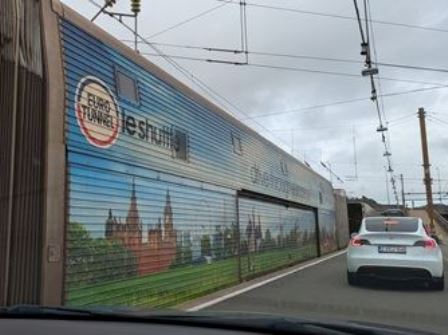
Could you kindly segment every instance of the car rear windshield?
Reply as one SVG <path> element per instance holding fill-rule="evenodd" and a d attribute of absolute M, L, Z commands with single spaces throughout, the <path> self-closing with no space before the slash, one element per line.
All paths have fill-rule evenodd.
<path fill-rule="evenodd" d="M 394 217 L 392 218 L 370 218 L 366 219 L 365 223 L 365 227 L 367 231 L 374 232 L 413 232 L 417 231 L 418 227 L 418 218 L 402 218 Z"/>

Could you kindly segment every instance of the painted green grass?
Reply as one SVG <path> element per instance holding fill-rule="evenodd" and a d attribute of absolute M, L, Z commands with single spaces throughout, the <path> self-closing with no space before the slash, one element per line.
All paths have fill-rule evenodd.
<path fill-rule="evenodd" d="M 242 277 L 245 279 L 250 279 L 286 266 L 295 264 L 317 256 L 317 251 L 315 246 L 312 245 L 303 247 L 300 249 L 283 249 L 247 255 L 241 257 L 241 265 Z"/>
<path fill-rule="evenodd" d="M 141 277 L 69 290 L 67 298 L 67 304 L 72 305 L 80 306 L 91 305 L 143 306 L 165 307 L 175 305 L 211 292 L 217 289 L 235 284 L 238 280 L 237 271 L 237 259 L 229 259 L 220 261 L 210 264 L 205 264 L 172 269 L 166 272 Z"/>
<path fill-rule="evenodd" d="M 217 290 L 234 285 L 238 283 L 237 258 L 225 259 L 209 264 L 193 265 L 171 269 L 166 272 L 140 277 L 68 290 L 66 300 L 68 305 L 77 306 L 129 306 L 152 307 L 171 307 L 210 293 Z M 251 254 L 249 259 L 247 255 L 241 257 L 241 265 L 242 277 L 246 279 L 254 277 L 285 266 L 291 265 L 316 256 L 315 247 L 309 246 L 298 250 L 284 249 Z"/>

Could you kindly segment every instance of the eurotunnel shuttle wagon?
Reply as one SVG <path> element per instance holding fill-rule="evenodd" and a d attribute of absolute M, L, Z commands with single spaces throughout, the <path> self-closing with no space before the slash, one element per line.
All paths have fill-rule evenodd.
<path fill-rule="evenodd" d="M 344 247 L 349 236 L 344 193 L 334 194 L 331 184 L 325 179 L 70 9 L 57 1 L 43 0 L 30 2 L 20 0 L 21 10 L 17 13 L 12 1 L 6 1 L 6 11 L 1 12 L 0 36 L 2 43 L 0 82 L 2 107 L 0 114 L 2 148 L 5 159 L 0 162 L 1 182 L 0 233 L 0 304 L 28 303 L 84 305 L 173 306 L 228 286 Z M 19 45 L 22 56 L 17 62 L 15 37 L 21 36 Z M 19 14 L 19 36 L 15 23 Z"/>

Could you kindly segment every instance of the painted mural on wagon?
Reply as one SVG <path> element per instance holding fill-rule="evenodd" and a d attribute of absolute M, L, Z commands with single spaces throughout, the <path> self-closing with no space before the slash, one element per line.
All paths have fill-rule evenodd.
<path fill-rule="evenodd" d="M 336 225 L 334 224 L 335 220 L 335 215 L 336 215 L 334 211 L 320 211 L 318 216 L 319 224 L 319 237 L 321 253 L 323 254 L 328 253 L 334 251 L 338 249 L 336 231 Z"/>
<path fill-rule="evenodd" d="M 155 306 L 166 306 L 181 302 L 220 288 L 234 284 L 238 281 L 237 252 L 245 252 L 241 265 L 243 278 L 315 256 L 315 232 L 306 228 L 300 220 L 295 224 L 297 213 L 287 213 L 273 208 L 269 214 L 257 206 L 251 207 L 237 225 L 235 191 L 186 178 L 189 171 L 201 168 L 212 174 L 224 173 L 225 178 L 230 178 L 240 157 L 235 155 L 229 143 L 229 150 L 203 150 L 217 144 L 221 148 L 227 137 L 236 127 L 187 98 L 170 86 L 134 64 L 78 28 L 63 21 L 63 30 L 67 92 L 67 135 L 69 178 L 69 222 L 67 230 L 66 285 L 66 302 L 73 305 L 104 304 L 127 304 Z M 255 174 L 251 182 L 278 196 L 280 192 L 309 201 L 308 191 L 287 181 L 288 176 L 275 177 L 274 172 Z M 142 98 L 137 102 L 132 102 L 120 96 L 116 83 L 117 67 L 125 65 L 128 73 L 133 72 Z M 91 52 L 100 51 L 102 63 L 95 67 L 95 55 L 90 54 L 92 62 L 82 62 L 77 56 L 76 45 L 81 38 Z M 178 130 L 171 123 L 181 124 L 184 128 L 184 150 L 191 135 L 192 161 L 187 160 L 187 155 L 176 155 L 180 148 Z M 268 147 L 260 146 L 266 153 L 265 158 L 270 157 Z M 241 171 L 251 170 L 248 162 Z M 224 169 L 215 172 L 216 164 Z M 301 247 L 309 243 L 309 251 Z M 207 145 L 203 146 L 203 138 L 207 138 Z M 240 236 L 241 248 L 237 249 Z"/>
<path fill-rule="evenodd" d="M 240 204 L 241 244 L 242 268 L 244 276 L 250 278 L 273 269 L 292 264 L 316 256 L 317 252 L 315 226 L 315 217 L 312 211 L 288 207 L 281 205 L 262 202 L 250 199 L 240 199 Z"/>
<path fill-rule="evenodd" d="M 246 225 L 242 224 L 242 230 L 239 234 L 233 207 L 226 199 L 210 201 L 210 198 L 200 198 L 201 190 L 188 190 L 189 194 L 194 191 L 198 193 L 189 204 L 185 208 L 184 187 L 169 185 L 165 182 L 142 180 L 139 188 L 134 177 L 130 183 L 128 176 L 110 176 L 104 180 L 96 177 L 93 171 L 86 172 L 81 169 L 72 168 L 72 174 L 78 176 L 74 180 L 74 186 L 82 181 L 82 195 L 75 186 L 72 190 L 72 200 L 68 233 L 69 249 L 67 271 L 70 286 L 78 287 L 169 271 L 181 266 L 200 265 L 236 256 L 238 252 L 237 237 L 241 236 L 241 253 L 245 255 L 274 252 L 285 249 L 296 250 L 307 245 L 315 245 L 315 235 L 311 224 L 295 213 L 287 214 L 279 212 L 277 216 L 260 211 L 254 207 Z M 93 199 L 80 199 L 87 193 L 95 194 Z M 110 192 L 112 179 L 115 184 L 115 192 Z M 102 192 L 102 184 L 107 186 L 108 192 Z M 132 186 L 123 188 L 126 182 Z"/>
<path fill-rule="evenodd" d="M 154 212 L 150 204 L 142 203 L 144 214 L 140 215 L 137 205 L 137 197 L 134 181 L 127 212 L 124 217 L 123 194 L 112 202 L 120 208 L 109 208 L 103 237 L 93 237 L 101 232 L 98 228 L 104 218 L 97 211 L 105 211 L 108 200 L 99 200 L 98 181 L 105 176 L 98 172 L 99 176 L 90 192 L 95 195 L 95 206 L 80 204 L 83 194 L 78 195 L 74 191 L 71 197 L 70 211 L 76 213 L 78 206 L 83 208 L 82 214 L 86 216 L 91 215 L 86 222 L 87 229 L 82 236 L 88 239 L 92 243 L 99 240 L 106 249 L 113 246 L 115 253 L 125 255 L 117 258 L 121 263 L 114 265 L 111 272 L 107 266 L 100 266 L 101 258 L 94 261 L 95 266 L 80 272 L 75 269 L 79 264 L 70 257 L 68 274 L 74 276 L 68 281 L 78 285 L 84 281 L 74 274 L 83 273 L 89 277 L 88 282 L 100 282 L 134 276 L 141 276 L 166 271 L 171 267 L 186 264 L 200 264 L 235 255 L 237 251 L 236 246 L 237 227 L 234 219 L 231 223 L 225 218 L 218 224 L 216 218 L 216 208 L 210 209 L 205 198 L 192 206 L 196 210 L 201 207 L 208 208 L 208 224 L 195 222 L 192 226 L 200 228 L 200 234 L 181 224 L 175 228 L 170 194 L 167 189 L 165 197 L 165 207 L 161 211 L 164 216 L 152 217 Z M 137 120 L 120 111 L 115 96 L 106 83 L 92 76 L 86 76 L 78 83 L 74 101 L 74 110 L 79 130 L 90 145 L 102 150 L 112 148 L 121 133 L 125 131 L 130 135 L 141 136 L 135 132 Z M 75 191 L 78 182 L 83 187 L 78 193 L 85 193 L 89 181 L 83 180 L 83 174 L 92 174 L 91 168 L 85 172 L 82 167 L 94 167 L 99 170 L 113 172 L 130 170 L 128 165 L 109 159 L 87 158 L 80 154 L 70 153 L 72 187 Z M 263 252 L 269 244 L 273 249 L 284 248 L 283 228 L 277 229 L 281 216 L 268 223 L 273 228 L 266 230 L 264 238 L 262 232 L 251 234 L 251 226 L 255 220 L 255 214 L 254 219 L 249 221 L 246 233 L 248 242 L 242 239 L 242 252 L 248 254 L 261 251 L 260 247 L 263 240 Z M 120 175 L 114 172 L 114 180 L 108 180 L 103 186 L 107 190 L 123 188 L 124 181 L 116 182 Z M 87 253 L 91 259 L 112 253 L 96 249 Z M 156 129 L 147 120 L 140 125 L 153 135 Z M 101 274 L 93 272 L 96 268 L 104 270 Z M 149 216 L 147 222 L 143 221 L 144 215 Z M 80 261 L 83 267 L 89 262 Z M 71 132 L 76 135 L 77 126 Z M 128 155 L 132 155 L 132 150 L 127 150 Z M 260 214 L 257 220 L 260 226 Z M 70 222 L 82 222 L 82 219 Z M 127 147 L 131 144 L 121 143 Z M 162 198 L 159 193 L 156 198 Z M 167 147 L 172 150 L 173 145 Z M 77 226 L 79 231 L 83 227 Z M 121 211 L 121 215 L 115 215 Z"/>
<path fill-rule="evenodd" d="M 204 192 L 199 189 L 188 189 L 189 195 L 195 194 L 190 202 L 185 205 L 185 187 L 172 185 L 160 181 L 142 180 L 139 188 L 138 183 L 135 179 L 129 184 L 129 176 L 102 176 L 103 180 L 96 178 L 94 170 L 87 172 L 79 168 L 72 168 L 73 182 L 74 186 L 71 191 L 70 222 L 68 232 L 68 271 L 69 281 L 77 286 L 120 279 L 124 277 L 142 276 L 162 272 L 179 266 L 204 263 L 210 258 L 216 260 L 236 256 L 236 225 L 231 208 L 226 199 L 215 199 L 210 205 L 210 199 L 202 198 Z M 96 269 L 106 270 L 117 267 L 125 267 L 108 277 L 95 272 Z M 111 251 L 116 257 L 117 264 L 106 263 L 100 264 L 103 256 L 110 255 Z M 94 194 L 93 199 L 85 199 L 85 193 Z M 183 209 L 177 210 L 177 218 L 174 209 L 176 204 Z M 76 183 L 82 183 L 82 192 L 77 188 Z M 102 185 L 108 185 L 107 192 L 103 191 Z M 115 190 L 111 192 L 111 183 L 115 183 Z M 82 274 L 88 274 L 89 278 L 82 278 Z M 124 188 L 126 181 L 131 187 Z M 194 205 L 195 199 L 201 199 Z"/>

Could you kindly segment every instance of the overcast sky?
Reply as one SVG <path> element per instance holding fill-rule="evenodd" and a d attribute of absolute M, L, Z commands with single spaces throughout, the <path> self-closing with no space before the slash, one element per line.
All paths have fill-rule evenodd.
<path fill-rule="evenodd" d="M 380 134 L 376 131 L 378 120 L 374 105 L 369 99 L 370 87 L 368 78 L 339 76 L 319 73 L 217 64 L 181 59 L 174 60 L 236 106 L 246 114 L 224 103 L 225 109 L 275 143 L 301 160 L 306 160 L 317 171 L 328 178 L 328 173 L 319 165 L 321 160 L 329 163 L 344 183 L 334 181 L 334 187 L 345 189 L 350 196 L 368 196 L 382 202 L 387 202 L 383 150 Z M 249 51 L 324 57 L 362 61 L 360 54 L 360 37 L 357 22 L 353 20 L 258 7 L 248 5 L 247 12 Z M 443 68 L 448 68 L 448 9 L 444 0 L 370 0 L 372 19 L 439 29 L 418 29 L 402 26 L 374 23 L 373 30 L 379 62 Z M 394 175 L 404 174 L 406 192 L 423 192 L 419 128 L 416 114 L 418 107 L 425 107 L 431 118 L 428 122 L 429 143 L 433 177 L 437 180 L 437 168 L 440 172 L 442 191 L 448 191 L 448 105 L 448 88 L 383 97 L 384 110 L 388 120 Z M 215 0 L 143 0 L 138 31 L 152 42 L 182 45 L 240 49 L 240 17 L 238 5 Z M 448 73 L 407 70 L 379 66 L 383 94 L 407 91 L 445 84 Z M 359 75 L 363 65 L 355 62 L 346 63 L 292 58 L 265 56 L 249 54 L 250 63 L 324 71 L 340 72 Z M 258 4 L 345 16 L 355 16 L 353 0 L 248 0 L 248 4 Z M 164 46 L 158 46 L 165 54 L 191 57 L 243 61 L 242 56 L 230 54 Z M 131 39 L 131 35 L 115 21 L 103 14 L 95 22 L 119 39 Z M 86 0 L 64 0 L 67 4 L 90 19 L 97 9 Z M 160 57 L 147 56 L 154 62 L 199 92 L 203 92 Z M 209 13 L 164 33 L 152 36 L 209 9 Z M 355 175 L 353 135 L 355 133 L 358 167 L 358 180 L 349 177 Z M 116 10 L 129 10 L 129 0 L 117 0 Z M 331 103 L 365 97 L 357 102 L 335 105 Z M 155 53 L 149 46 L 141 44 L 140 52 Z M 311 109 L 305 107 L 329 104 L 329 106 Z M 438 192 L 439 185 L 435 182 L 434 189 Z"/>

